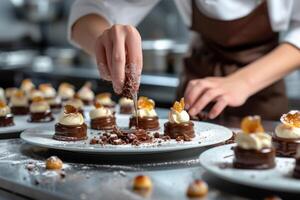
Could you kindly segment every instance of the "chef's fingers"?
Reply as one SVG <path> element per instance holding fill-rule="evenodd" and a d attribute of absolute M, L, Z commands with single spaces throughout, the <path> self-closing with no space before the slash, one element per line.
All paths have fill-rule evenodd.
<path fill-rule="evenodd" d="M 194 116 L 204 109 L 205 106 L 209 103 L 216 99 L 221 93 L 219 90 L 215 89 L 207 89 L 203 94 L 198 97 L 197 101 L 193 104 L 189 110 L 189 114 L 192 116 Z"/>
<path fill-rule="evenodd" d="M 111 38 L 113 42 L 112 55 L 111 60 L 112 58 L 111 73 L 112 81 L 114 90 L 117 94 L 121 93 L 123 88 L 125 77 L 125 65 L 126 61 L 125 40 L 125 35 L 122 30 L 124 27 L 120 25 L 114 25 L 111 29 Z"/>
<path fill-rule="evenodd" d="M 104 47 L 105 51 L 106 61 L 107 65 L 106 66 L 107 72 L 110 77 L 112 77 L 112 61 L 111 63 L 112 59 L 112 40 L 110 38 L 109 33 L 107 30 L 102 34 L 101 39 L 102 37 L 102 43 Z"/>
<path fill-rule="evenodd" d="M 193 104 L 194 104 L 198 97 L 202 95 L 202 93 L 206 90 L 209 85 L 207 82 L 200 79 L 194 79 L 196 80 L 191 80 L 188 84 L 187 88 L 186 88 L 184 96 L 186 107 L 186 109 L 190 109 Z"/>
<path fill-rule="evenodd" d="M 213 107 L 210 111 L 208 116 L 209 116 L 210 119 L 214 119 L 215 118 L 224 110 L 227 105 L 227 103 L 223 98 L 219 98 Z"/>
<path fill-rule="evenodd" d="M 97 62 L 97 65 L 100 73 L 100 77 L 105 80 L 110 81 L 111 79 L 111 77 L 109 73 L 108 68 L 106 57 L 105 47 L 104 46 L 101 42 L 97 42 L 96 45 L 95 50 L 95 54 Z"/>
<path fill-rule="evenodd" d="M 143 63 L 142 50 L 142 46 L 141 37 L 138 31 L 132 26 L 126 26 L 127 32 L 126 39 L 125 43 L 127 52 L 127 63 L 129 66 L 129 70 L 131 70 L 131 74 L 136 81 L 133 83 L 135 83 L 134 87 L 135 91 L 137 91 L 139 87 L 140 82 L 140 78 L 142 70 Z"/>

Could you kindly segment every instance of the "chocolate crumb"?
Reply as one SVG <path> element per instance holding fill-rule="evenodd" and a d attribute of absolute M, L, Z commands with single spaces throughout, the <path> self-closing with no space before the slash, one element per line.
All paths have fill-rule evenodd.
<path fill-rule="evenodd" d="M 155 132 L 154 135 L 155 138 L 160 138 L 160 136 L 159 132 Z"/>

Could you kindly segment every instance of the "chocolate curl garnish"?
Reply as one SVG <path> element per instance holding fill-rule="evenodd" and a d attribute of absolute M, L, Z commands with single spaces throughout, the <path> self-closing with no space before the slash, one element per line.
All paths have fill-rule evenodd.
<path fill-rule="evenodd" d="M 133 64 L 129 64 L 125 66 L 125 78 L 124 85 L 122 91 L 120 95 L 127 98 L 134 99 L 132 98 L 136 95 L 139 88 L 140 82 L 140 74 L 138 74 L 137 69 L 137 65 Z"/>

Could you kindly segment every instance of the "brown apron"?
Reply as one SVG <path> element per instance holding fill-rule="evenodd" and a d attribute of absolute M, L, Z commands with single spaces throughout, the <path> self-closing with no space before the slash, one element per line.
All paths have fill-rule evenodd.
<path fill-rule="evenodd" d="M 195 1 L 192 0 L 192 25 L 190 29 L 200 34 L 202 42 L 201 48 L 197 47 L 192 48 L 192 52 L 190 57 L 184 60 L 185 66 L 178 95 L 182 96 L 189 80 L 202 78 L 210 76 L 226 76 L 238 70 L 242 67 L 252 62 L 268 53 L 278 45 L 278 33 L 273 32 L 269 20 L 266 0 L 249 14 L 244 17 L 235 20 L 225 21 L 210 18 L 201 13 L 197 7 Z M 242 117 L 248 115 L 260 115 L 263 119 L 278 120 L 282 113 L 288 111 L 288 102 L 286 97 L 284 81 L 281 80 L 266 88 L 249 98 L 244 105 L 237 107 L 227 107 L 223 113 L 224 116 L 235 116 Z"/>

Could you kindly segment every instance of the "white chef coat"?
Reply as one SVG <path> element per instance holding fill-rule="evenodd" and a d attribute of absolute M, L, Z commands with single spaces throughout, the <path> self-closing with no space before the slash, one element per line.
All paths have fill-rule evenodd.
<path fill-rule="evenodd" d="M 137 25 L 160 0 L 77 0 L 72 6 L 68 27 L 68 38 L 70 38 L 71 27 L 79 18 L 88 14 L 97 14 L 103 16 L 111 24 L 124 24 Z M 281 42 L 288 42 L 300 49 L 300 0 L 267 0 L 267 3 L 270 21 L 273 31 L 280 32 L 281 36 L 280 38 Z M 196 5 L 200 11 L 209 17 L 222 20 L 234 20 L 245 16 L 257 7 L 263 0 L 196 0 Z M 192 0 L 174 0 L 175 4 L 181 15 L 185 24 L 190 27 L 191 21 L 192 7 L 191 9 Z"/>

